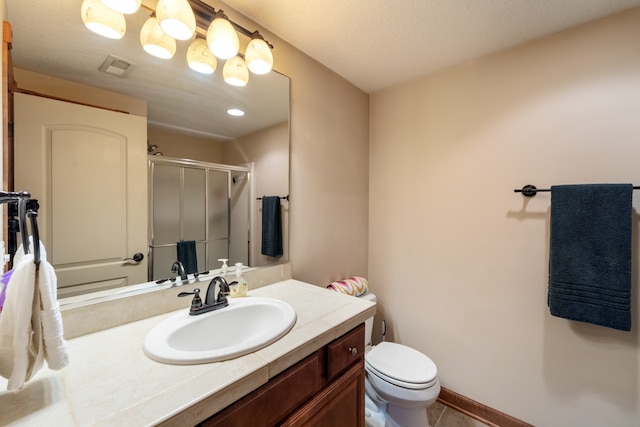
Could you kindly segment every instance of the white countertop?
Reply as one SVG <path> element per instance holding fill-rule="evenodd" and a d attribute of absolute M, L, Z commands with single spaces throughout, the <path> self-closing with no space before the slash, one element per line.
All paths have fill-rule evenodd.
<path fill-rule="evenodd" d="M 203 420 L 265 383 L 271 378 L 364 321 L 375 313 L 376 304 L 291 279 L 250 291 L 249 295 L 277 298 L 287 302 L 293 306 L 297 314 L 297 322 L 289 333 L 276 342 L 256 352 L 228 361 L 196 365 L 169 365 L 153 361 L 143 354 L 142 345 L 147 332 L 171 312 L 69 340 L 71 365 L 59 372 L 44 368 L 17 393 L 6 392 L 6 379 L 0 378 L 0 425 L 35 426 L 49 425 L 72 426 L 99 426 L 192 425 Z M 184 310 L 188 310 L 188 300 Z"/>

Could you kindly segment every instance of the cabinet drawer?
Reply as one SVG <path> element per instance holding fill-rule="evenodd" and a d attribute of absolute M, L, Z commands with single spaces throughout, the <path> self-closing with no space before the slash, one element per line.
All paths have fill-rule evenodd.
<path fill-rule="evenodd" d="M 201 427 L 234 427 L 257 426 L 273 426 L 320 390 L 323 385 L 321 375 L 322 359 L 320 352 L 316 352 L 288 370 L 277 376 L 256 391 L 247 396 L 226 409 L 219 414 L 200 424 Z"/>
<path fill-rule="evenodd" d="M 331 343 L 327 347 L 327 379 L 330 380 L 356 362 L 361 360 L 364 356 L 364 340 L 365 328 L 363 323 L 349 332 Z"/>

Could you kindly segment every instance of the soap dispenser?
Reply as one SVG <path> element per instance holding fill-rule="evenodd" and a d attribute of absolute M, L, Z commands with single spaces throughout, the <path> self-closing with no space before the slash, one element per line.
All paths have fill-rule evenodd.
<path fill-rule="evenodd" d="M 223 275 L 223 276 L 227 273 L 228 269 L 228 265 L 227 263 L 228 259 L 218 259 L 218 261 L 223 263 L 221 267 L 221 275 Z"/>
<path fill-rule="evenodd" d="M 235 279 L 233 283 L 234 284 L 230 284 L 230 297 L 234 298 L 239 297 L 247 297 L 248 286 L 246 280 L 242 276 L 242 269 L 243 263 L 235 263 L 236 268 L 235 273 Z"/>

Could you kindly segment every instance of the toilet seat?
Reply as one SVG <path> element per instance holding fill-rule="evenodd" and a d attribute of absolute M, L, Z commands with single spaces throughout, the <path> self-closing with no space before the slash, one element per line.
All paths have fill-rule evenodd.
<path fill-rule="evenodd" d="M 437 376 L 437 368 L 434 362 L 424 354 L 412 348 L 397 343 L 389 342 L 382 342 L 371 349 L 365 356 L 365 368 L 372 374 L 394 385 L 409 389 L 417 390 L 432 387 L 438 381 Z"/>

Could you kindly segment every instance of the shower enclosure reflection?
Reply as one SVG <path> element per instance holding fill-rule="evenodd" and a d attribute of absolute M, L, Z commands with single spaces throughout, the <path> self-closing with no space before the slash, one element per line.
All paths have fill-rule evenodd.
<path fill-rule="evenodd" d="M 228 259 L 232 263 L 241 262 L 245 265 L 250 265 L 249 257 L 251 240 L 249 233 L 250 207 L 250 168 L 243 167 L 149 156 L 150 209 L 149 222 L 149 274 L 151 280 L 164 279 L 173 276 L 170 267 L 177 258 L 177 243 L 195 241 L 195 255 L 198 273 L 221 267 L 217 259 Z"/>

